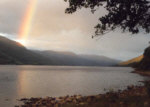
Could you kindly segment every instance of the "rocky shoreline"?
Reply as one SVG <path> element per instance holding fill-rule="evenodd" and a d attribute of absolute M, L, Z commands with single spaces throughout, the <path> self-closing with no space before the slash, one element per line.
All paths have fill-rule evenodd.
<path fill-rule="evenodd" d="M 24 103 L 24 105 L 18 106 L 14 106 L 17 107 L 150 107 L 150 81 L 144 82 L 145 85 L 143 86 L 128 86 L 127 89 L 122 91 L 120 90 L 116 92 L 107 92 L 106 94 L 102 94 L 91 96 L 86 96 L 76 95 L 72 96 L 56 97 L 37 98 L 32 98 L 28 99 L 24 98 L 19 101 L 25 102 Z M 133 73 L 138 73 L 145 76 L 149 76 L 150 73 L 140 72 L 138 71 Z"/>
<path fill-rule="evenodd" d="M 144 76 L 150 77 L 150 71 L 140 71 L 136 70 L 138 71 L 134 71 L 131 73 L 136 73 L 141 75 Z"/>

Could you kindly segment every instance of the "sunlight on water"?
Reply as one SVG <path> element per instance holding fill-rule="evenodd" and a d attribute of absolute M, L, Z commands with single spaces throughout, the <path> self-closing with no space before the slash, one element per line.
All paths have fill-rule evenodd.
<path fill-rule="evenodd" d="M 3 107 L 11 107 L 19 102 L 15 100 L 18 99 L 26 97 L 36 97 L 57 96 L 61 96 L 78 94 L 85 95 L 92 95 L 96 94 L 105 93 L 105 92 L 113 89 L 113 90 L 124 89 L 129 85 L 138 85 L 142 84 L 138 81 L 142 81 L 146 79 L 146 78 L 136 74 L 132 73 L 129 73 L 133 70 L 132 68 L 114 67 L 72 67 L 46 66 L 0 66 L 0 98 L 0 105 L 3 105 Z"/>

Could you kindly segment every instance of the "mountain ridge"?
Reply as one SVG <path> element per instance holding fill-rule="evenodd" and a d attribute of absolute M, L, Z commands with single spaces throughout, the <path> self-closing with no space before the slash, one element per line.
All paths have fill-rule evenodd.
<path fill-rule="evenodd" d="M 64 51 L 62 52 L 58 51 L 60 52 L 49 50 L 42 51 L 34 50 L 30 50 L 28 49 L 24 46 L 18 42 L 11 40 L 5 37 L 0 36 L 0 64 L 8 64 L 25 65 L 61 65 L 78 66 L 112 66 L 117 64 L 121 61 L 113 59 L 106 57 L 99 56 L 93 55 L 79 55 L 75 53 L 71 52 Z"/>

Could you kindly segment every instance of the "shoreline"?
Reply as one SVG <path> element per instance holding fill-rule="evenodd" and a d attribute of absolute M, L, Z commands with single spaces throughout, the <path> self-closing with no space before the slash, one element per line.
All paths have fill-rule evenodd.
<path fill-rule="evenodd" d="M 122 90 L 119 90 L 115 92 L 114 91 L 108 92 L 104 94 L 95 95 L 91 96 L 87 96 L 75 95 L 71 96 L 55 97 L 37 98 L 30 98 L 28 99 L 24 98 L 19 100 L 24 103 L 24 105 L 16 106 L 14 107 L 121 107 L 150 107 L 150 92 L 149 94 L 150 86 L 150 81 L 143 81 L 144 85 L 145 86 L 128 86 L 127 89 L 120 91 Z M 136 73 L 143 76 L 147 76 L 150 77 L 150 72 L 149 72 L 134 71 L 130 73 Z"/>
<path fill-rule="evenodd" d="M 136 70 L 131 73 L 136 73 L 140 75 L 150 77 L 150 71 L 142 71 Z"/>

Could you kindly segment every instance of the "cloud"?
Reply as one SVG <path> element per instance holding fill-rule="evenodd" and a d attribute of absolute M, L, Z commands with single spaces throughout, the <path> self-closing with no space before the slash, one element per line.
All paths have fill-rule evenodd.
<path fill-rule="evenodd" d="M 23 0 L 1 0 L 0 3 L 0 32 L 12 34 L 16 34 L 18 32 L 18 28 L 20 24 L 21 18 L 22 20 L 22 15 L 24 10 L 25 4 L 26 4 L 28 3 Z"/>
<path fill-rule="evenodd" d="M 108 56 L 114 58 L 126 60 L 142 54 L 144 49 L 148 46 L 148 42 L 150 38 L 148 35 L 144 34 L 132 35 L 129 33 L 122 33 L 118 30 L 115 32 L 111 32 L 100 38 L 91 39 L 91 35 L 95 32 L 93 27 L 98 23 L 98 17 L 106 13 L 106 11 L 102 8 L 94 14 L 91 14 L 90 10 L 86 9 L 82 9 L 73 14 L 65 14 L 65 8 L 66 8 L 68 4 L 62 0 L 38 0 L 37 8 L 33 18 L 32 27 L 30 28 L 32 28 L 27 41 L 29 43 L 26 45 L 28 48 L 37 49 L 48 50 L 71 51 L 82 54 L 92 54 L 103 55 Z M 19 28 L 27 6 L 30 0 L 1 0 L 0 3 L 0 31 L 1 33 L 5 33 L 6 36 L 12 39 L 17 39 L 17 36 Z"/>

